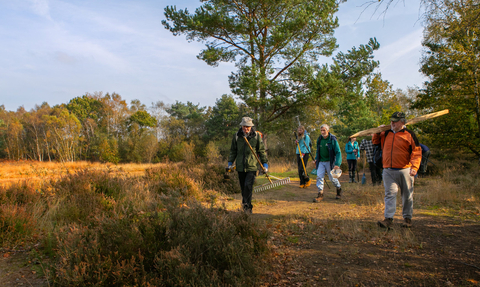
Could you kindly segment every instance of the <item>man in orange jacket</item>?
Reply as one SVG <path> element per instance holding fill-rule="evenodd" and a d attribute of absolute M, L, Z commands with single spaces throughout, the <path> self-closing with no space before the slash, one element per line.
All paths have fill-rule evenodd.
<path fill-rule="evenodd" d="M 395 112 L 391 117 L 391 130 L 380 133 L 374 135 L 372 139 L 373 144 L 381 144 L 382 148 L 383 162 L 383 176 L 385 191 L 385 209 L 384 211 L 385 219 L 376 223 L 383 228 L 390 228 L 393 223 L 393 219 L 396 209 L 396 196 L 400 188 L 402 198 L 403 214 L 404 221 L 402 227 L 410 228 L 412 225 L 411 221 L 413 212 L 413 202 L 414 178 L 419 168 L 422 156 L 420 145 L 418 140 L 413 131 L 406 129 L 405 124 L 405 114 L 401 112 Z"/>

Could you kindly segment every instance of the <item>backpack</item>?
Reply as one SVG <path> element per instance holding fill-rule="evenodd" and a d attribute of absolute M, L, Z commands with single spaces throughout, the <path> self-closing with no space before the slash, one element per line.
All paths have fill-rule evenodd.
<path fill-rule="evenodd" d="M 382 148 L 381 144 L 376 144 L 378 145 L 374 145 L 373 161 L 374 165 L 378 168 L 383 168 L 383 156 L 382 152 L 383 146 Z M 391 130 L 387 130 L 386 132 L 385 130 L 385 139 L 390 131 Z"/>

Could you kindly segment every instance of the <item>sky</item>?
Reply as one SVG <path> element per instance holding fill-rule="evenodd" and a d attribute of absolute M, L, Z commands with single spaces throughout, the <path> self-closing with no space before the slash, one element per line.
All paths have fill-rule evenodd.
<path fill-rule="evenodd" d="M 147 106 L 159 101 L 169 104 L 188 101 L 203 106 L 214 106 L 217 99 L 224 94 L 231 94 L 228 84 L 228 76 L 236 69 L 233 63 L 222 63 L 217 67 L 211 67 L 196 57 L 205 44 L 197 42 L 188 42 L 184 35 L 174 36 L 160 24 L 164 17 L 164 8 L 174 4 L 179 9 L 187 8 L 192 12 L 201 5 L 200 0 L 101 0 L 0 0 L 0 105 L 4 105 L 5 109 L 13 111 L 23 106 L 27 111 L 46 101 L 51 106 L 67 102 L 73 98 L 96 92 L 117 93 L 128 102 L 137 99 Z M 375 11 L 375 6 L 366 7 L 363 3 L 369 0 L 350 0 L 340 5 L 337 15 L 340 24 L 335 33 L 339 47 L 336 52 L 345 52 L 355 46 L 366 44 L 371 37 L 376 37 L 381 46 L 374 54 L 376 60 L 380 61 L 379 73 L 397 89 L 405 89 L 415 86 L 421 87 L 425 79 L 419 71 L 420 66 L 422 33 L 418 1 L 408 0 L 396 0 L 383 16 L 384 6 Z M 321 62 L 330 63 L 331 59 L 324 58 Z"/>

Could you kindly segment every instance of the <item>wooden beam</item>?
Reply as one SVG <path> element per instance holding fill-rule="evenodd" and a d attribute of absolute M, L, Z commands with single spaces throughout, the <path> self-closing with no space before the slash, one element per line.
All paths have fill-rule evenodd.
<path fill-rule="evenodd" d="M 416 117 L 406 122 L 405 126 L 406 125 L 416 124 L 416 123 L 430 119 L 444 115 L 449 113 L 448 109 L 422 116 Z M 383 127 L 380 127 L 372 128 L 358 132 L 350 136 L 350 138 L 355 137 L 359 137 L 366 136 L 371 134 L 380 133 L 387 130 L 391 129 L 391 128 L 390 124 Z"/>

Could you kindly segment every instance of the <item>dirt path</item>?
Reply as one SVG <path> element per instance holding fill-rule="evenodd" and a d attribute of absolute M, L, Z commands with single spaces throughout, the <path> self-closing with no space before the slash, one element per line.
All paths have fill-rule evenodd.
<path fill-rule="evenodd" d="M 254 218 L 266 222 L 273 233 L 271 241 L 275 248 L 275 260 L 271 265 L 272 269 L 263 281 L 265 286 L 478 286 L 480 281 L 480 227 L 478 214 L 474 220 L 459 220 L 454 217 L 440 216 L 415 205 L 412 229 L 400 228 L 400 215 L 401 207 L 397 201 L 396 225 L 390 232 L 377 227 L 376 222 L 383 219 L 383 187 L 346 183 L 348 177 L 341 179 L 344 192 L 342 200 L 335 200 L 335 190 L 330 182 L 331 189 L 326 188 L 324 201 L 313 204 L 312 199 L 316 196 L 317 190 L 313 184 L 307 189 L 298 188 L 298 182 L 276 189 L 254 194 Z M 422 187 L 416 187 L 416 191 L 421 192 Z M 236 197 L 237 204 L 241 197 Z"/>

